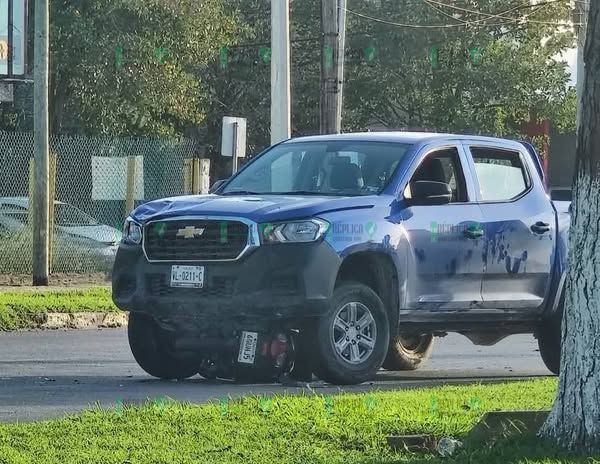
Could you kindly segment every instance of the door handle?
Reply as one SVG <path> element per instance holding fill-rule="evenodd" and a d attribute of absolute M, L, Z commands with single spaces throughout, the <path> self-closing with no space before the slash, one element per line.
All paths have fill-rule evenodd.
<path fill-rule="evenodd" d="M 531 229 L 534 233 L 539 234 L 543 234 L 550 231 L 550 226 L 549 224 L 544 222 L 539 221 L 537 222 L 531 226 Z"/>
<path fill-rule="evenodd" d="M 484 236 L 484 232 L 482 229 L 478 228 L 469 228 L 465 230 L 464 231 L 464 236 L 470 239 L 478 239 Z"/>

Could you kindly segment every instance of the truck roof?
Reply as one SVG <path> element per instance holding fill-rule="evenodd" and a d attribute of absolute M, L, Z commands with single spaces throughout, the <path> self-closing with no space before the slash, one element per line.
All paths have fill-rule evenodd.
<path fill-rule="evenodd" d="M 331 140 L 350 141 L 366 140 L 382 142 L 393 142 L 414 144 L 415 143 L 420 143 L 442 139 L 451 140 L 473 140 L 499 143 L 506 144 L 507 142 L 520 143 L 513 140 L 493 137 L 459 134 L 438 133 L 430 132 L 415 132 L 390 131 L 386 132 L 369 132 L 349 133 L 307 136 L 291 139 L 283 143 L 309 142 L 318 141 L 327 141 Z"/>

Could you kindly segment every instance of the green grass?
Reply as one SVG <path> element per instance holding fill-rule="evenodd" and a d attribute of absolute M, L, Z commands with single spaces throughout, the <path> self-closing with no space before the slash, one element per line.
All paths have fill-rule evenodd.
<path fill-rule="evenodd" d="M 6 292 L 0 292 L 0 330 L 11 330 L 35 327 L 36 321 L 40 314 L 53 312 L 62 313 L 87 312 L 100 311 L 98 312 L 118 311 L 112 301 L 110 290 L 106 288 L 89 288 L 91 289 L 71 290 L 16 291 Z"/>
<path fill-rule="evenodd" d="M 550 408 L 555 395 L 556 382 L 553 378 L 533 381 L 361 394 L 348 394 L 330 397 L 311 395 L 302 396 L 252 397 L 234 401 L 224 399 L 204 406 L 193 406 L 161 399 L 137 407 L 117 406 L 111 410 L 93 410 L 74 417 L 38 423 L 0 425 L 0 463 L 212 463 L 361 463 L 434 463 L 441 462 L 474 463 L 569 463 L 594 461 L 560 452 L 532 437 L 504 441 L 495 445 L 462 450 L 451 459 L 443 459 L 429 454 L 395 453 L 388 449 L 385 436 L 392 433 L 433 433 L 439 436 L 463 437 L 487 410 L 541 410 Z"/>

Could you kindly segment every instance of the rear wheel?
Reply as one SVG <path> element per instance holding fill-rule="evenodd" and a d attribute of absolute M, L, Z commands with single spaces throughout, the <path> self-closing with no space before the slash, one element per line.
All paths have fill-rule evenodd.
<path fill-rule="evenodd" d="M 371 379 L 382 365 L 389 341 L 389 323 L 383 303 L 377 294 L 369 287 L 361 283 L 347 282 L 338 286 L 334 291 L 330 312 L 318 320 L 316 329 L 317 335 L 315 342 L 315 372 L 320 379 L 335 384 L 357 384 Z"/>
<path fill-rule="evenodd" d="M 561 345 L 561 327 L 564 304 L 564 294 L 560 301 L 559 306 L 556 312 L 541 323 L 537 333 L 538 345 L 541 356 L 543 361 L 546 366 L 553 374 L 558 375 L 560 371 Z"/>
<path fill-rule="evenodd" d="M 163 379 L 184 379 L 194 375 L 198 372 L 198 367 L 195 362 L 178 359 L 167 350 L 164 333 L 152 318 L 146 315 L 137 313 L 130 313 L 128 325 L 128 336 L 130 348 L 135 359 L 141 368 L 150 375 Z"/>
<path fill-rule="evenodd" d="M 428 333 L 424 334 L 415 334 L 409 335 L 405 334 L 397 335 L 390 340 L 389 348 L 383 366 L 387 370 L 401 371 L 414 370 L 418 369 L 430 356 L 433 349 L 434 341 L 433 334 Z"/>

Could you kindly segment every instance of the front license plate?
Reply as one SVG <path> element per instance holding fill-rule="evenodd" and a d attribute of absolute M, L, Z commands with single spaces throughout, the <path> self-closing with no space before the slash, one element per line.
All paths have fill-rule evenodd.
<path fill-rule="evenodd" d="M 170 286 L 173 287 L 199 288 L 203 288 L 204 284 L 204 266 L 189 266 L 173 265 L 171 269 L 171 277 Z"/>
<path fill-rule="evenodd" d="M 244 331 L 242 333 L 239 351 L 238 360 L 239 363 L 254 364 L 257 345 L 258 337 L 258 333 L 254 332 L 248 332 Z"/>

